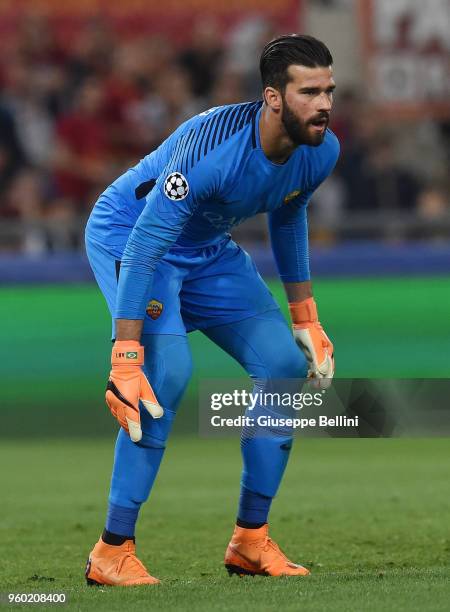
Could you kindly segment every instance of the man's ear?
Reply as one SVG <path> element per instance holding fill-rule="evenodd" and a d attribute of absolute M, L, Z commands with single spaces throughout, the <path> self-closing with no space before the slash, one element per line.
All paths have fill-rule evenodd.
<path fill-rule="evenodd" d="M 280 92 L 276 89 L 272 87 L 267 87 L 264 89 L 263 96 L 264 100 L 268 107 L 270 107 L 274 111 L 280 111 L 282 106 L 282 97 Z"/>

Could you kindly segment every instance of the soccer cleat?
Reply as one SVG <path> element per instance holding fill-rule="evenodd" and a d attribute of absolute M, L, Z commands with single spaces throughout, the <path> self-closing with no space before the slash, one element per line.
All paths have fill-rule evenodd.
<path fill-rule="evenodd" d="M 310 574 L 309 570 L 302 566 L 292 563 L 279 548 L 277 544 L 268 536 L 268 525 L 266 524 L 257 529 L 247 529 L 236 526 L 231 540 L 225 554 L 225 566 L 230 576 L 234 574 L 243 575 L 284 576 L 306 576 Z"/>
<path fill-rule="evenodd" d="M 135 545 L 133 540 L 126 540 L 121 546 L 115 546 L 107 544 L 100 538 L 90 554 L 87 562 L 85 574 L 88 585 L 131 586 L 150 584 L 159 584 L 160 580 L 150 575 L 145 567 L 135 554 Z"/>

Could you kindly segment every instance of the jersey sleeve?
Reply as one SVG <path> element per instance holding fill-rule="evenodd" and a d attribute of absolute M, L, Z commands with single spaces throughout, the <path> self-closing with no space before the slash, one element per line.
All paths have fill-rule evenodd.
<path fill-rule="evenodd" d="M 207 156 L 191 167 L 187 158 L 189 151 L 189 138 L 193 138 L 192 134 L 185 137 L 185 143 L 177 144 L 167 166 L 158 178 L 152 191 L 147 195 L 146 204 L 129 237 L 122 257 L 118 287 L 115 317 L 122 319 L 144 319 L 147 304 L 150 297 L 154 271 L 157 263 L 177 239 L 198 205 L 203 201 L 212 198 L 217 192 L 220 180 L 218 169 L 212 166 Z"/>
<path fill-rule="evenodd" d="M 302 203 L 290 203 L 282 206 L 269 214 L 269 230 L 273 252 L 280 278 L 284 282 L 297 282 L 310 280 L 307 212 L 307 205 L 312 193 L 308 193 L 301 197 Z"/>
<path fill-rule="evenodd" d="M 335 135 L 330 132 L 329 146 L 320 166 L 320 170 L 315 178 L 311 187 L 294 200 L 269 213 L 269 230 L 273 252 L 280 278 L 284 282 L 300 282 L 310 280 L 308 232 L 307 210 L 308 204 L 314 192 L 319 186 L 333 171 L 339 155 L 339 144 Z"/>

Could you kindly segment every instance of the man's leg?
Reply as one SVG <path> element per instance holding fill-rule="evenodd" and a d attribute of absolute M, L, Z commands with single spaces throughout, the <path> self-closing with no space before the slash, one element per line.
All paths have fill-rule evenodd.
<path fill-rule="evenodd" d="M 157 398 L 164 411 L 164 415 L 159 419 L 153 419 L 146 410 L 141 410 L 141 425 L 143 433 L 141 441 L 137 443 L 132 442 L 128 434 L 121 428 L 117 438 L 109 501 L 108 517 L 106 523 L 106 530 L 127 539 L 134 536 L 135 525 L 140 507 L 147 500 L 157 474 L 177 409 L 192 372 L 192 360 L 186 336 L 143 334 L 142 341 L 145 351 L 145 362 L 144 371 L 151 384 Z M 104 538 L 108 543 L 108 533 Z"/>
<path fill-rule="evenodd" d="M 262 389 L 283 392 L 283 389 L 272 387 L 270 381 L 279 381 L 283 379 L 301 379 L 307 376 L 307 363 L 305 357 L 296 345 L 290 329 L 280 311 L 272 310 L 232 324 L 228 324 L 204 330 L 205 334 L 239 362 L 256 382 L 255 391 Z M 272 428 L 268 431 L 259 431 L 254 427 L 245 427 L 241 437 L 241 448 L 243 459 L 243 470 L 241 484 L 241 490 L 236 529 L 230 546 L 237 548 L 244 537 L 258 548 L 260 543 L 267 541 L 267 521 L 272 499 L 276 495 L 286 467 L 292 444 L 292 429 L 282 427 Z M 265 569 L 256 567 L 249 559 L 241 559 L 236 571 L 240 573 L 259 573 L 305 575 L 308 571 L 289 562 L 284 555 L 276 553 L 269 556 L 268 565 Z M 258 413 L 269 413 L 273 416 L 277 416 L 277 406 L 269 407 L 256 405 L 251 416 L 256 417 Z M 235 569 L 235 557 L 227 552 L 228 558 L 227 568 Z"/>
<path fill-rule="evenodd" d="M 142 503 L 147 500 L 158 472 L 167 441 L 178 406 L 191 375 L 192 363 L 190 351 L 186 336 L 170 335 L 154 335 L 144 334 L 141 341 L 145 350 L 145 363 L 144 370 L 164 411 L 164 415 L 159 419 L 153 419 L 145 410 L 141 410 L 141 424 L 143 435 L 141 441 L 137 443 L 132 442 L 128 434 L 121 429 L 117 437 L 106 525 L 102 537 L 91 554 L 86 574 L 89 583 L 116 584 L 140 584 L 152 582 L 145 569 L 135 557 L 128 568 L 123 564 L 121 568 L 121 574 L 116 570 L 117 564 L 114 560 L 126 548 L 132 546 L 134 555 L 134 541 L 135 526 Z M 111 563 L 110 571 L 103 572 L 99 569 L 110 559 Z"/>
<path fill-rule="evenodd" d="M 204 333 L 240 363 L 254 380 L 258 381 L 257 389 L 261 388 L 265 381 L 285 379 L 300 379 L 306 377 L 307 369 L 306 359 L 295 343 L 291 331 L 280 311 L 270 311 L 235 323 L 207 329 Z M 244 428 L 241 439 L 241 447 L 243 458 L 243 465 L 241 499 L 238 516 L 239 521 L 258 527 L 267 522 L 270 503 L 277 491 L 287 463 L 292 442 L 292 431 L 288 429 L 272 430 L 273 435 L 255 435 L 248 428 Z M 253 412 L 253 416 L 262 408 L 257 405 Z"/>
<path fill-rule="evenodd" d="M 180 314 L 179 292 L 185 272 L 181 267 L 162 258 L 156 267 L 151 298 L 162 307 L 159 312 L 152 312 L 144 319 L 144 332 L 140 342 L 144 345 L 145 362 L 144 370 L 161 405 L 164 409 L 164 417 L 154 420 L 146 410 L 141 410 L 141 422 L 143 437 L 139 443 L 133 443 L 124 431 L 120 430 L 117 439 L 105 531 L 91 553 L 86 570 L 86 577 L 90 583 L 113 584 L 148 584 L 158 582 L 149 575 L 134 555 L 134 530 L 140 507 L 149 495 L 163 456 L 165 445 L 179 403 L 191 374 L 192 362 L 186 336 L 186 330 Z M 93 272 L 107 303 L 112 317 L 114 316 L 118 277 L 124 244 L 120 246 L 105 245 L 92 238 L 88 229 L 86 233 L 86 249 Z M 106 568 L 106 572 L 99 572 L 98 567 Z M 113 319 L 113 338 L 115 332 Z"/>

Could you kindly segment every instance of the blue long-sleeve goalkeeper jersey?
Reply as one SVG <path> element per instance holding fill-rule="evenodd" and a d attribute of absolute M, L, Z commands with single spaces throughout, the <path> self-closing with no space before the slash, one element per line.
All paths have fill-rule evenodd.
<path fill-rule="evenodd" d="M 307 223 L 307 204 L 313 192 L 334 168 L 339 152 L 339 144 L 334 134 L 327 130 L 323 143 L 317 147 L 299 146 L 284 164 L 276 164 L 266 157 L 260 144 L 259 127 L 262 101 L 213 108 L 196 116 L 181 125 L 162 145 L 115 181 L 99 198 L 90 222 L 90 236 L 105 244 L 114 245 L 126 244 L 122 259 L 116 307 L 116 318 L 144 319 L 146 303 L 156 263 L 175 244 L 179 247 L 205 246 L 219 242 L 228 231 L 246 219 L 260 213 L 268 213 L 272 247 L 281 279 L 285 282 L 304 281 L 310 278 L 309 269 Z"/>

